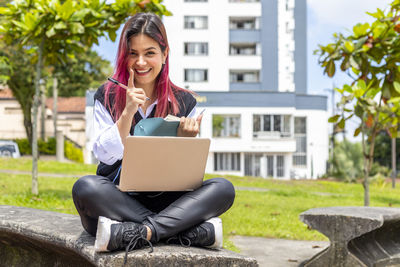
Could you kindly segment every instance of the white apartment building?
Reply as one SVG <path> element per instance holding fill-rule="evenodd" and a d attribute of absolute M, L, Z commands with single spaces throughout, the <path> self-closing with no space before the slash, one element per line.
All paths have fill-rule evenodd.
<path fill-rule="evenodd" d="M 299 178 L 316 178 L 325 173 L 329 147 L 328 142 L 328 125 L 327 100 L 325 96 L 307 94 L 307 55 L 306 47 L 307 31 L 306 0 L 164 0 L 163 3 L 174 15 L 162 18 L 166 27 L 170 49 L 170 76 L 172 81 L 179 86 L 193 90 L 197 93 L 198 108 L 206 108 L 200 131 L 200 137 L 212 138 L 206 170 L 207 173 L 259 176 L 282 179 Z M 87 122 L 92 118 L 93 92 L 87 92 Z M 87 126 L 87 138 L 91 136 L 91 130 Z M 86 148 L 91 149 L 90 139 Z"/>
<path fill-rule="evenodd" d="M 325 173 L 329 147 L 327 101 L 326 96 L 307 95 L 307 77 L 306 50 L 307 28 L 306 0 L 163 0 L 164 5 L 172 12 L 173 16 L 163 18 L 167 32 L 170 49 L 170 77 L 175 84 L 193 90 L 197 93 L 198 106 L 206 109 L 202 122 L 200 136 L 212 138 L 206 172 L 279 178 L 283 179 L 296 178 L 315 178 Z"/>

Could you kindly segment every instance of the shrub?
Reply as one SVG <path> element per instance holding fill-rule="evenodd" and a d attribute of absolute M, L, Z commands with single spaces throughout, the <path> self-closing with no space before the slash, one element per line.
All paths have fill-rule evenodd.
<path fill-rule="evenodd" d="M 65 140 L 64 143 L 64 156 L 68 159 L 78 162 L 83 163 L 83 153 L 81 149 L 75 146 L 72 142 Z M 51 137 L 46 141 L 39 139 L 38 142 L 38 146 L 39 154 L 46 155 L 56 155 L 56 142 L 55 138 Z M 24 139 L 18 139 L 14 140 L 18 145 L 21 155 L 32 155 L 31 147 L 27 139 Z"/>
<path fill-rule="evenodd" d="M 31 149 L 31 147 L 29 143 L 28 139 L 24 138 L 26 139 L 16 139 L 14 140 L 17 144 L 21 155 L 30 155 L 32 154 Z"/>
<path fill-rule="evenodd" d="M 73 161 L 80 162 L 78 163 L 83 163 L 83 153 L 81 149 L 76 147 L 75 146 L 74 144 L 68 141 L 65 141 L 64 144 L 64 153 L 65 157 Z"/>
<path fill-rule="evenodd" d="M 370 176 L 374 176 L 378 174 L 379 174 L 386 177 L 390 176 L 391 171 L 388 167 L 380 165 L 378 162 L 374 162 L 371 169 L 370 174 Z"/>
<path fill-rule="evenodd" d="M 47 140 L 48 141 L 44 141 L 41 139 L 38 140 L 38 144 L 39 152 L 40 154 L 51 155 L 55 155 L 56 153 L 56 141 L 54 137 L 52 137 Z"/>

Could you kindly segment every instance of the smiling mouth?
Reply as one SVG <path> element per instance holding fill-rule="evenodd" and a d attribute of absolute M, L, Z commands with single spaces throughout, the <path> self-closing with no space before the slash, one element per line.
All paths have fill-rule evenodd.
<path fill-rule="evenodd" d="M 145 75 L 151 71 L 153 69 L 151 68 L 147 69 L 149 70 L 139 70 L 135 69 L 135 72 L 139 75 Z"/>

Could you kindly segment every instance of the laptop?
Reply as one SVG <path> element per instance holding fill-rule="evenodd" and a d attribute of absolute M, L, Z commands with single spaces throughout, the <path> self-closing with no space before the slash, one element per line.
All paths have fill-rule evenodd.
<path fill-rule="evenodd" d="M 128 136 L 125 141 L 123 158 L 120 178 L 119 189 L 125 192 L 177 191 L 191 191 L 197 189 L 202 185 L 210 144 L 210 139 L 206 138 L 174 137 L 140 136 Z"/>

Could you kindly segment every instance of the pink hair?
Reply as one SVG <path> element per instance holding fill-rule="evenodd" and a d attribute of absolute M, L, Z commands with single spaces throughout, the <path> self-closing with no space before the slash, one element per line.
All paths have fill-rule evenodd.
<path fill-rule="evenodd" d="M 117 55 L 116 65 L 113 78 L 126 85 L 129 78 L 129 73 L 127 67 L 129 52 L 129 41 L 131 37 L 140 34 L 145 34 L 156 41 L 163 52 L 169 47 L 165 29 L 160 19 L 157 15 L 150 13 L 139 13 L 129 19 L 125 25 L 121 34 Z M 155 90 L 158 102 L 156 106 L 155 117 L 165 117 L 168 113 L 177 114 L 180 108 L 173 91 L 188 91 L 174 85 L 169 78 L 169 57 L 167 56 L 164 64 L 157 78 L 155 86 Z M 121 115 L 126 103 L 126 93 L 124 89 L 110 82 L 105 85 L 105 104 L 111 111 L 112 118 L 117 121 Z M 114 95 L 114 102 L 112 106 L 110 103 L 110 96 Z M 169 104 L 171 101 L 171 107 Z"/>

